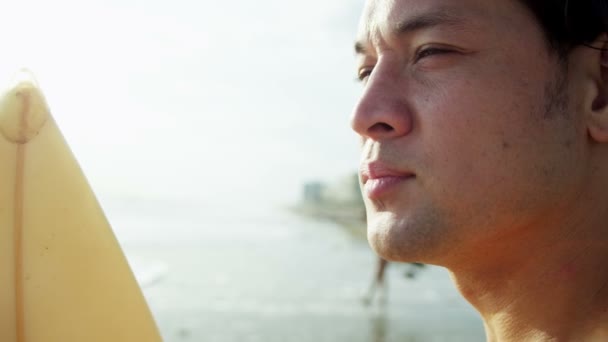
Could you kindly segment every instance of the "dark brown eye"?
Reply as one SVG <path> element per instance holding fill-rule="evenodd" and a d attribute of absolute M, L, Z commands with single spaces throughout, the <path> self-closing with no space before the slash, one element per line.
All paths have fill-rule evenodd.
<path fill-rule="evenodd" d="M 357 80 L 364 83 L 371 74 L 373 69 L 371 68 L 364 68 L 359 71 L 357 78 Z"/>

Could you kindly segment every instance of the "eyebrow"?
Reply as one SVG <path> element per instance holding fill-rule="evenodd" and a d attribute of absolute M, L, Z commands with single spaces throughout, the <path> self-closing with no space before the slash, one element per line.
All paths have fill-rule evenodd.
<path fill-rule="evenodd" d="M 414 32 L 439 26 L 463 26 L 466 21 L 462 16 L 455 15 L 453 12 L 446 9 L 441 9 L 435 11 L 421 14 L 404 19 L 397 23 L 391 30 L 391 35 L 398 36 L 414 33 Z M 355 43 L 354 48 L 356 54 L 365 54 L 367 50 L 364 43 L 360 41 Z"/>

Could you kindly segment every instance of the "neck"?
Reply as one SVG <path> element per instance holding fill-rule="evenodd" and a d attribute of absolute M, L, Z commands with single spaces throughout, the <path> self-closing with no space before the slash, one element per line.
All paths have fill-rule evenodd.
<path fill-rule="evenodd" d="M 489 341 L 541 341 L 608 340 L 607 330 L 608 324 L 608 237 L 608 209 L 597 204 L 578 212 L 566 211 L 568 217 L 562 217 L 544 225 L 529 226 L 516 232 L 512 240 L 504 236 L 485 244 L 482 253 L 475 251 L 476 258 L 470 257 L 448 266 L 459 291 L 480 313 L 484 321 Z M 595 209 L 595 216 L 589 216 L 590 208 Z"/>

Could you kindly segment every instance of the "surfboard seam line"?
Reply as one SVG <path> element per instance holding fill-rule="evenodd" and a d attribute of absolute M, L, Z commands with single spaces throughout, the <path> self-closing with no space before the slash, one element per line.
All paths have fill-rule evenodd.
<path fill-rule="evenodd" d="M 14 234 L 15 286 L 16 333 L 17 342 L 25 342 L 25 323 L 24 300 L 24 295 L 23 254 L 23 224 L 24 182 L 25 160 L 25 154 L 26 144 L 17 144 L 16 168 L 15 189 L 15 221 Z M 29 108 L 29 97 L 25 94 L 20 95 L 26 95 L 22 97 L 24 105 L 20 123 L 23 132 L 27 126 L 27 115 Z"/>

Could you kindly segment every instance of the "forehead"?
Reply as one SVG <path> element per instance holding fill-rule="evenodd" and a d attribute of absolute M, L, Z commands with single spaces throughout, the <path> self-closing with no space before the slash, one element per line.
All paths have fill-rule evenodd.
<path fill-rule="evenodd" d="M 475 27 L 479 29 L 485 29 L 491 27 L 498 27 L 508 30 L 522 25 L 519 21 L 525 20 L 529 21 L 534 19 L 527 10 L 518 0 L 367 0 L 361 18 L 357 38 L 361 42 L 375 42 L 399 33 L 406 27 L 413 30 L 438 24 L 451 26 L 455 29 L 465 29 Z"/>

